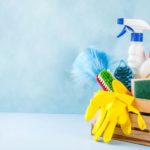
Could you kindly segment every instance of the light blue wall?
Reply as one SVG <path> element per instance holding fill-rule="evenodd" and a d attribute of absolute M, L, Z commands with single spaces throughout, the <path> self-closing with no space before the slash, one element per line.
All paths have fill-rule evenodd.
<path fill-rule="evenodd" d="M 126 36 L 119 40 L 115 37 L 121 29 L 116 24 L 116 19 L 119 17 L 132 18 L 139 18 L 144 19 L 150 23 L 150 0 L 0 0 L 0 111 L 17 112 L 37 112 L 60 113 L 83 113 L 88 103 L 92 93 L 96 89 L 89 87 L 80 87 L 74 86 L 70 76 L 70 69 L 73 62 L 78 53 L 86 47 L 93 46 L 106 51 L 118 58 L 126 58 L 129 40 Z M 150 49 L 150 37 L 150 32 L 147 32 L 145 38 L 145 45 L 146 49 Z"/>

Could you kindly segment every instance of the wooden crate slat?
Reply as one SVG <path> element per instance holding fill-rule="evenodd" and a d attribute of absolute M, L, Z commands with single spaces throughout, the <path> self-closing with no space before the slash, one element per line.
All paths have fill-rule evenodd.
<path fill-rule="evenodd" d="M 150 132 L 141 131 L 133 130 L 132 129 L 132 133 L 129 135 L 125 135 L 123 134 L 121 129 L 118 127 L 115 128 L 115 133 L 114 134 L 120 135 L 126 137 L 128 139 L 129 138 L 133 138 L 141 140 L 145 140 L 150 142 Z"/>
<path fill-rule="evenodd" d="M 150 100 L 138 99 L 136 99 L 133 103 L 134 106 L 141 112 L 150 113 Z"/>
<path fill-rule="evenodd" d="M 132 143 L 139 144 L 147 146 L 150 146 L 150 142 L 148 141 L 142 140 L 138 140 L 134 138 L 127 138 L 124 136 L 114 134 L 113 137 L 113 139 L 117 140 L 124 141 Z"/>
<path fill-rule="evenodd" d="M 138 126 L 137 119 L 137 115 L 135 114 L 130 114 L 130 118 L 132 123 L 132 127 L 140 128 Z M 142 115 L 142 116 L 146 123 L 146 127 L 147 125 L 146 129 L 150 130 L 150 116 L 146 116 Z"/>

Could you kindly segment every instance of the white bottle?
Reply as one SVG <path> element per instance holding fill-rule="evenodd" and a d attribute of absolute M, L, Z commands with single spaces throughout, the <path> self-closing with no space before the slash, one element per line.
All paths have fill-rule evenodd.
<path fill-rule="evenodd" d="M 147 22 L 143 21 L 144 20 L 133 19 L 129 19 L 119 18 L 117 23 L 121 25 L 124 25 L 124 27 L 121 33 L 117 36 L 118 38 L 120 37 L 128 31 L 126 30 L 130 30 L 132 32 L 131 35 L 131 41 L 128 52 L 128 64 L 129 66 L 132 70 L 135 76 L 138 76 L 138 71 L 140 67 L 143 63 L 145 60 L 145 54 L 143 44 L 142 46 L 143 40 L 143 31 L 146 30 L 150 30 L 150 27 Z"/>
<path fill-rule="evenodd" d="M 130 47 L 129 45 L 128 55 L 128 59 L 127 59 L 129 67 L 132 69 L 133 73 L 133 74 L 137 74 L 138 70 L 145 60 L 145 54 L 144 49 L 142 43 L 143 42 L 138 42 L 134 43 L 136 42 L 131 42 Z"/>
<path fill-rule="evenodd" d="M 149 54 L 149 58 L 146 60 L 144 62 L 141 66 L 139 70 L 139 77 L 142 78 L 150 78 L 150 52 Z"/>

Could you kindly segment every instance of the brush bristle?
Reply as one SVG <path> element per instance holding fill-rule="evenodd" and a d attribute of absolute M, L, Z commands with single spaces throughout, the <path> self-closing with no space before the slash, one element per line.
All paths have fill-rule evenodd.
<path fill-rule="evenodd" d="M 107 91 L 113 91 L 112 82 L 114 79 L 114 78 L 111 74 L 111 73 L 106 70 L 104 70 L 98 74 L 98 77 L 100 85 L 103 85 L 103 89 L 107 89 Z"/>
<path fill-rule="evenodd" d="M 96 79 L 98 83 L 102 88 L 104 91 L 108 91 L 108 88 L 107 90 L 106 86 L 101 80 L 98 76 L 97 74 Z"/>
<path fill-rule="evenodd" d="M 98 74 L 104 69 L 108 69 L 109 65 L 109 56 L 103 51 L 97 50 L 99 49 L 92 48 L 88 48 L 79 54 L 79 55 L 76 59 L 74 63 L 73 62 L 72 72 L 71 72 L 73 77 L 76 82 L 77 83 L 81 84 L 88 83 L 89 81 L 93 81 L 91 82 L 96 83 L 96 79 L 95 79 Z"/>

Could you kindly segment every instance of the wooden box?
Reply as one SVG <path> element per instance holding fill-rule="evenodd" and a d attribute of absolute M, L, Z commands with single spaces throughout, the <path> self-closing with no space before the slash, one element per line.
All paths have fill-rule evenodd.
<path fill-rule="evenodd" d="M 140 111 L 142 115 L 144 120 L 145 120 L 147 127 L 144 131 L 143 129 L 143 131 L 138 128 L 137 119 L 137 115 L 135 114 L 130 114 L 130 116 L 132 124 L 132 133 L 129 135 L 124 135 L 121 130 L 120 127 L 116 127 L 113 137 L 113 139 L 124 141 L 140 144 L 150 146 L 150 100 L 136 99 L 134 103 L 134 106 Z"/>

